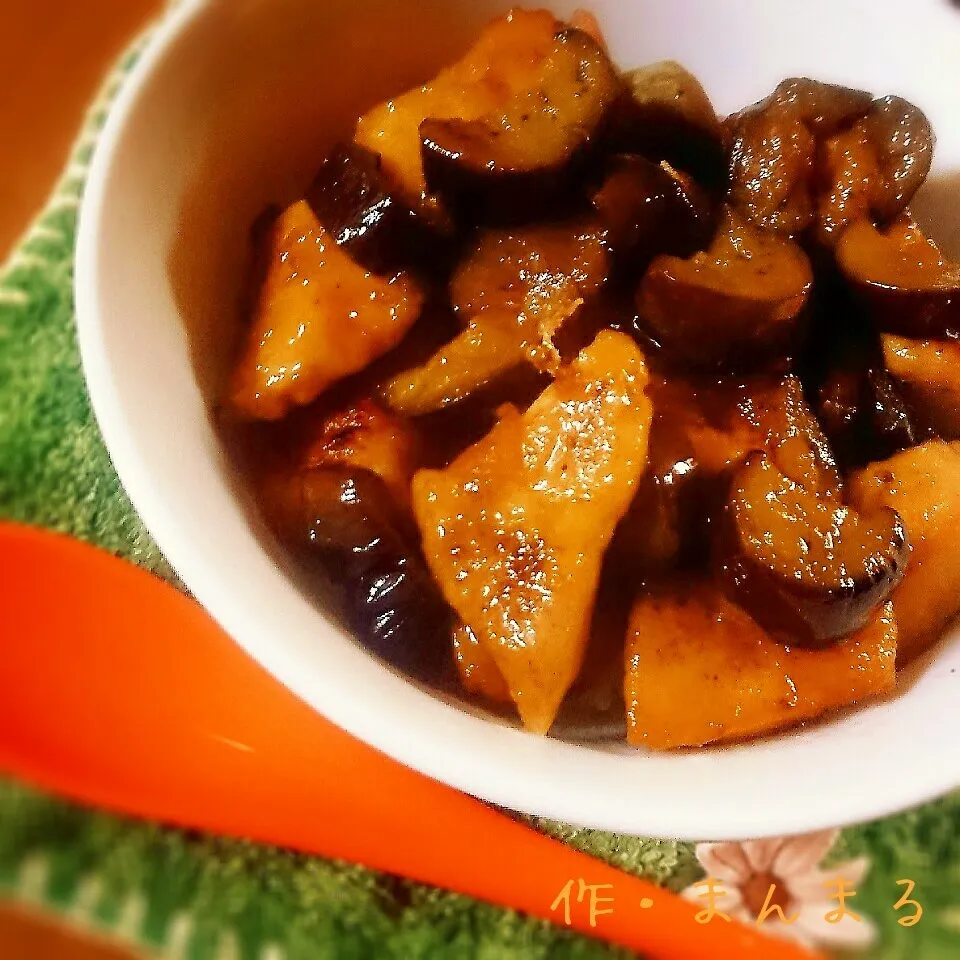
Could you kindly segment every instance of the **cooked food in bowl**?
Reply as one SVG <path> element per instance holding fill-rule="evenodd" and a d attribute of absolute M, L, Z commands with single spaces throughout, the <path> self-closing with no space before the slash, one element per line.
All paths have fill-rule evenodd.
<path fill-rule="evenodd" d="M 591 17 L 566 25 L 546 11 L 516 11 L 490 24 L 458 63 L 359 118 L 352 141 L 335 145 L 298 201 L 256 224 L 247 331 L 224 409 L 248 424 L 249 468 L 265 518 L 301 564 L 333 589 L 342 614 L 365 647 L 413 678 L 522 723 L 530 731 L 575 739 L 620 739 L 653 749 L 689 747 L 761 735 L 892 691 L 898 668 L 929 647 L 960 608 L 960 569 L 953 544 L 960 503 L 960 274 L 912 220 L 909 204 L 930 169 L 935 137 L 921 110 L 906 101 L 802 78 L 785 80 L 762 102 L 721 120 L 697 80 L 674 62 L 622 72 L 612 63 Z"/>

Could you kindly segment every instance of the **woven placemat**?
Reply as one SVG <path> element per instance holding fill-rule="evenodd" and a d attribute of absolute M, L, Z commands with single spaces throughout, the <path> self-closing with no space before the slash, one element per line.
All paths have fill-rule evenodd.
<path fill-rule="evenodd" d="M 113 817 L 80 808 L 13 783 L 0 781 L 0 894 L 52 910 L 175 960 L 315 960 L 351 958 L 526 960 L 620 957 L 624 953 L 536 920 L 360 868 L 225 839 L 206 837 Z M 56 193 L 0 272 L 0 517 L 47 527 L 91 542 L 175 582 L 175 577 L 123 493 L 92 416 L 77 353 L 72 288 L 76 218 L 88 165 L 109 101 L 136 58 L 136 49 L 126 56 L 93 109 Z M 812 936 L 861 944 L 861 955 L 886 960 L 960 957 L 960 798 L 950 797 L 909 814 L 806 841 L 772 841 L 719 851 L 739 864 L 727 882 L 734 891 L 775 863 L 777 854 L 811 843 L 831 864 L 862 856 L 855 898 L 848 902 L 864 919 L 815 928 Z M 719 852 L 685 843 L 619 836 L 537 821 L 535 826 L 618 867 L 680 891 L 701 879 Z M 899 923 L 916 910 L 894 907 L 906 888 L 896 882 L 908 878 L 916 883 L 912 896 L 925 910 L 919 922 L 909 928 Z M 776 803 L 776 783 L 765 793 Z M 615 903 L 614 909 L 629 910 L 636 905 Z"/>

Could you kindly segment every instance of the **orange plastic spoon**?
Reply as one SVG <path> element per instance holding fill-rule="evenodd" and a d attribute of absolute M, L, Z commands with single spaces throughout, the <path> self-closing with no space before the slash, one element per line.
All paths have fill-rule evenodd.
<path fill-rule="evenodd" d="M 734 922 L 695 923 L 697 906 L 554 842 L 475 800 L 417 774 L 354 739 L 317 715 L 249 659 L 194 602 L 145 572 L 79 542 L 32 529 L 0 524 L 0 597 L 5 639 L 0 665 L 0 769 L 86 803 L 145 818 L 242 837 L 363 864 L 562 923 L 565 908 L 551 906 L 571 879 L 570 927 L 643 952 L 651 960 L 794 960 L 811 954 Z M 591 925 L 588 895 L 578 902 L 580 878 L 588 885 L 611 884 L 598 895 L 611 898 Z"/>

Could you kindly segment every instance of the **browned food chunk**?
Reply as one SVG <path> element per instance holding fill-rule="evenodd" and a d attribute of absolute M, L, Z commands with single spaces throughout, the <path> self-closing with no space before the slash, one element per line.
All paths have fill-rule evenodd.
<path fill-rule="evenodd" d="M 698 79 L 678 62 L 669 60 L 655 62 L 632 70 L 625 75 L 634 105 L 651 110 L 651 116 L 676 116 L 692 127 L 708 132 L 715 138 L 721 139 L 721 123 L 707 93 Z M 689 131 L 677 129 L 676 134 L 682 138 Z"/>
<path fill-rule="evenodd" d="M 455 249 L 454 238 L 435 221 L 431 222 L 420 206 L 415 210 L 403 197 L 401 187 L 384 168 L 379 155 L 356 143 L 336 145 L 322 165 L 308 191 L 306 198 L 319 222 L 358 263 L 379 274 L 390 274 L 404 267 L 414 267 L 428 271 L 440 271 L 450 261 Z"/>
<path fill-rule="evenodd" d="M 739 459 L 744 460 L 751 449 L 763 449 L 784 475 L 806 490 L 824 497 L 835 497 L 841 492 L 841 481 L 833 451 L 804 395 L 802 384 L 796 376 L 789 375 L 774 379 L 772 383 L 760 377 L 755 383 L 748 381 L 738 392 L 737 405 L 743 420 L 759 434 L 760 443 L 746 449 Z"/>
<path fill-rule="evenodd" d="M 816 140 L 810 130 L 789 112 L 780 107 L 761 111 L 748 111 L 733 118 L 730 183 L 730 202 L 752 221 L 765 228 L 787 235 L 794 235 L 803 231 L 812 222 L 814 206 L 810 183 L 816 157 Z"/>
<path fill-rule="evenodd" d="M 934 642 L 960 609 L 960 560 L 958 556 L 958 524 L 960 520 L 960 443 L 930 441 L 884 461 L 870 465 L 850 479 L 850 501 L 860 510 L 894 509 L 900 513 L 910 532 L 912 549 L 910 564 L 903 582 L 892 596 L 901 632 L 902 643 L 898 660 L 906 662 L 921 653 Z"/>
<path fill-rule="evenodd" d="M 713 237 L 718 208 L 697 184 L 665 163 L 658 164 L 636 155 L 617 155 L 609 161 L 603 183 L 592 199 L 599 223 L 606 231 L 606 238 L 615 259 L 625 272 L 634 275 L 643 271 L 657 254 L 685 257 L 705 248 Z"/>
<path fill-rule="evenodd" d="M 576 181 L 598 149 L 611 108 L 622 95 L 622 85 L 613 66 L 596 41 L 581 31 L 569 29 L 558 32 L 552 48 L 543 61 L 536 81 L 487 114 L 473 119 L 428 116 L 420 126 L 426 186 L 464 223 L 516 221 L 551 215 L 576 198 Z"/>
<path fill-rule="evenodd" d="M 712 474 L 721 474 L 742 463 L 753 450 L 764 450 L 790 479 L 813 491 L 826 495 L 840 491 L 840 479 L 831 450 L 805 398 L 800 380 L 792 374 L 780 377 L 762 375 L 741 380 L 719 379 L 715 381 L 694 382 L 672 377 L 666 380 L 654 380 L 650 389 L 656 416 L 666 418 L 666 434 L 672 437 L 685 436 L 698 465 Z"/>
<path fill-rule="evenodd" d="M 705 90 L 692 74 L 675 61 L 661 61 L 628 72 L 624 77 L 630 94 L 618 120 L 617 140 L 625 150 L 641 154 L 655 161 L 665 161 L 671 166 L 687 173 L 711 192 L 720 193 L 727 187 L 726 140 L 723 127 Z"/>
<path fill-rule="evenodd" d="M 845 227 L 864 216 L 887 222 L 902 212 L 930 171 L 934 139 L 928 120 L 918 108 L 897 96 L 872 100 L 867 93 L 805 79 L 785 80 L 768 99 L 728 119 L 727 124 L 733 143 L 730 156 L 731 203 L 758 224 L 781 233 L 798 234 L 816 220 L 818 239 L 831 247 Z"/>
<path fill-rule="evenodd" d="M 909 448 L 917 443 L 917 433 L 909 409 L 897 385 L 884 367 L 882 361 L 870 362 L 870 358 L 862 355 L 831 370 L 817 389 L 816 404 L 819 419 L 839 462 L 848 468 L 888 457 L 900 450 Z"/>
<path fill-rule="evenodd" d="M 882 338 L 886 367 L 897 382 L 913 411 L 916 419 L 943 439 L 960 439 L 960 343 L 930 340 L 913 340 L 886 333 Z"/>
<path fill-rule="evenodd" d="M 885 183 L 875 150 L 861 122 L 826 141 L 822 146 L 819 159 L 819 175 L 822 185 L 816 196 L 817 218 L 817 239 L 827 247 L 833 247 L 846 228 L 861 219 L 871 218 L 873 209 L 886 198 Z"/>
<path fill-rule="evenodd" d="M 960 336 L 960 264 L 946 259 L 933 241 L 929 240 L 909 217 L 903 217 L 882 231 L 867 221 L 859 221 L 844 232 L 836 248 L 837 263 L 880 330 L 912 337 L 933 339 Z"/>
<path fill-rule="evenodd" d="M 605 238 L 599 226 L 592 220 L 575 220 L 564 223 L 533 226 L 518 230 L 491 230 L 481 232 L 474 248 L 462 262 L 450 285 L 451 300 L 456 313 L 463 317 L 476 317 L 528 307 L 535 313 L 540 302 L 547 305 L 554 290 L 573 284 L 578 294 L 585 296 L 595 295 L 608 280 L 609 264 L 604 247 Z"/>
<path fill-rule="evenodd" d="M 310 440 L 301 464 L 307 469 L 336 466 L 363 468 L 375 474 L 382 479 L 398 504 L 409 504 L 410 482 L 419 464 L 419 437 L 410 422 L 384 409 L 367 398 L 349 409 L 339 411 L 324 419 L 310 430 Z"/>
<path fill-rule="evenodd" d="M 231 380 L 229 402 L 236 412 L 250 418 L 269 420 L 282 418 L 292 407 L 309 403 L 337 381 L 360 370 L 398 344 L 416 321 L 424 299 L 419 286 L 403 272 L 388 278 L 375 275 L 357 264 L 319 223 L 305 200 L 286 209 L 272 235 L 266 277 L 244 348 Z"/>
<path fill-rule="evenodd" d="M 812 320 L 809 336 L 796 366 L 821 425 L 842 468 L 848 470 L 874 460 L 883 459 L 922 440 L 925 435 L 899 385 L 886 369 L 879 335 L 830 255 L 827 263 L 820 262 L 811 305 Z"/>
<path fill-rule="evenodd" d="M 932 163 L 935 139 L 929 120 L 916 106 L 900 97 L 889 96 L 874 101 L 861 124 L 875 153 L 882 176 L 883 190 L 872 206 L 873 211 L 881 221 L 890 221 L 904 211 L 916 192 L 926 179 Z"/>
<path fill-rule="evenodd" d="M 407 200 L 413 207 L 422 206 L 429 212 L 436 211 L 436 199 L 427 195 L 421 155 L 420 125 L 426 118 L 473 120 L 502 108 L 516 94 L 529 89 L 538 81 L 545 61 L 553 49 L 556 35 L 563 26 L 548 10 L 514 10 L 488 24 L 462 59 L 443 70 L 430 81 L 371 109 L 360 118 L 355 135 L 356 142 L 381 156 L 384 166 L 400 185 Z"/>
<path fill-rule="evenodd" d="M 818 136 L 829 135 L 858 118 L 868 113 L 873 105 L 871 95 L 864 91 L 807 78 L 791 78 L 783 81 L 776 88 L 770 102 L 775 103 L 794 115 Z"/>
<path fill-rule="evenodd" d="M 654 750 L 699 746 L 756 736 L 819 717 L 827 711 L 872 699 L 894 689 L 898 628 L 889 602 L 873 613 L 864 628 L 846 640 L 821 651 L 785 646 L 772 639 L 745 611 L 708 585 L 695 585 L 691 588 L 643 595 L 634 608 L 627 637 L 625 694 L 628 714 L 628 742 Z"/>
<path fill-rule="evenodd" d="M 768 229 L 791 235 L 802 232 L 813 220 L 815 210 L 814 181 L 818 138 L 828 138 L 840 128 L 867 113 L 872 102 L 869 94 L 804 78 L 795 78 L 782 82 L 770 97 L 728 118 L 726 124 L 732 143 L 730 154 L 730 203 L 752 221 Z"/>
<path fill-rule="evenodd" d="M 299 470 L 270 477 L 263 490 L 264 513 L 284 542 L 335 585 L 345 618 L 363 645 L 405 673 L 426 681 L 441 682 L 451 678 L 450 638 L 453 630 L 453 614 L 429 572 L 418 547 L 415 530 L 405 512 L 399 509 L 382 477 L 358 467 L 341 465 Z"/>
<path fill-rule="evenodd" d="M 820 187 L 818 202 L 819 212 L 818 233 L 820 240 L 832 247 L 846 227 L 860 219 L 871 219 L 888 223 L 902 212 L 926 178 L 932 162 L 934 138 L 927 118 L 913 105 L 899 97 L 887 97 L 873 102 L 868 113 L 850 128 L 839 133 L 823 145 L 819 176 L 825 185 Z"/>
<path fill-rule="evenodd" d="M 543 733 L 550 729 L 562 701 L 578 673 L 586 645 L 603 556 L 619 519 L 625 512 L 645 467 L 651 408 L 645 393 L 647 378 L 645 360 L 634 342 L 624 334 L 605 331 L 566 368 L 525 413 L 505 416 L 485 439 L 466 450 L 444 470 L 418 472 L 413 481 L 413 502 L 429 566 L 443 593 L 495 662 L 506 681 L 526 728 Z"/>
<path fill-rule="evenodd" d="M 451 281 L 451 297 L 457 314 L 465 320 L 465 329 L 418 368 L 400 373 L 386 384 L 383 395 L 391 409 L 418 416 L 458 402 L 523 364 L 554 373 L 562 359 L 555 340 L 563 327 L 606 282 L 610 267 L 602 230 L 594 223 L 580 222 L 534 227 L 514 231 L 492 230 L 481 233 L 472 252 L 464 259 Z"/>
<path fill-rule="evenodd" d="M 804 488 L 824 497 L 839 497 L 842 483 L 830 448 L 795 376 L 755 377 L 743 382 L 690 383 L 674 377 L 667 381 L 654 377 L 648 390 L 654 410 L 649 452 L 649 466 L 632 505 L 621 523 L 613 547 L 626 564 L 646 574 L 656 574 L 678 567 L 701 569 L 708 565 L 712 548 L 712 531 L 727 501 L 730 473 L 754 450 L 763 449 L 785 475 Z"/>
<path fill-rule="evenodd" d="M 903 577 L 909 552 L 906 528 L 897 511 L 884 507 L 861 513 L 807 490 L 784 476 L 767 456 L 759 452 L 752 454 L 734 476 L 727 508 L 723 572 L 736 597 L 772 637 L 790 645 L 820 646 L 851 634 L 862 628 Z"/>
<path fill-rule="evenodd" d="M 798 246 L 788 239 L 758 230 L 728 208 L 724 213 L 716 236 L 708 250 L 688 259 L 666 256 L 656 257 L 644 277 L 636 296 L 640 319 L 669 356 L 692 368 L 711 368 L 752 365 L 789 350 L 799 333 L 803 308 L 814 280 L 810 263 Z"/>

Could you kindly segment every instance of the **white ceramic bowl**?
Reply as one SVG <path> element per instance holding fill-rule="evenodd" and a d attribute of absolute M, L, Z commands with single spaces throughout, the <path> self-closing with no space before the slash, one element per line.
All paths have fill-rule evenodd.
<path fill-rule="evenodd" d="M 503 806 L 595 827 L 632 833 L 718 839 L 790 833 L 877 817 L 936 796 L 960 784 L 960 645 L 948 642 L 895 698 L 816 726 L 747 745 L 666 756 L 621 748 L 586 747 L 535 737 L 445 703 L 384 667 L 338 629 L 296 585 L 274 545 L 253 517 L 207 411 L 231 356 L 236 302 L 249 223 L 267 201 L 295 199 L 331 141 L 347 133 L 361 109 L 428 76 L 464 48 L 482 23 L 506 4 L 444 0 L 188 0 L 159 31 L 112 110 L 95 158 L 82 211 L 76 285 L 81 348 L 96 414 L 122 482 L 163 551 L 198 599 L 255 659 L 317 710 L 365 741 L 428 775 Z M 627 67 L 670 56 L 698 74 L 723 112 L 760 99 L 784 76 L 809 75 L 909 97 L 927 111 L 939 137 L 935 174 L 919 207 L 956 251 L 960 227 L 960 13 L 945 0 L 669 0 L 598 0 L 593 4 L 618 62 Z M 576 5 L 559 1 L 552 6 L 563 16 Z"/>

